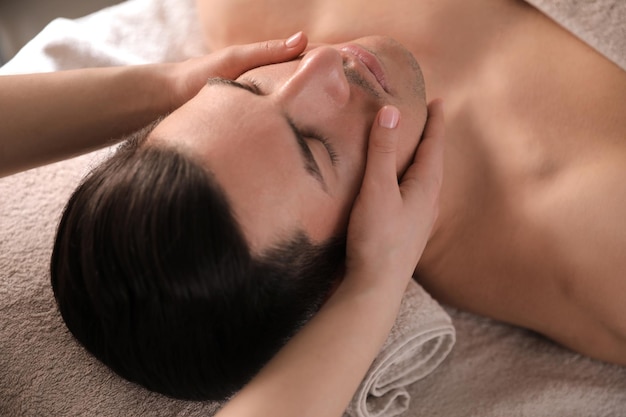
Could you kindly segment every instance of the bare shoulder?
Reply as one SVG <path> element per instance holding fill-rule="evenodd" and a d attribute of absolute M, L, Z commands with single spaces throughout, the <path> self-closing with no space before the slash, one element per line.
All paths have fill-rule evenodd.
<path fill-rule="evenodd" d="M 534 149 L 545 143 L 544 158 L 554 168 L 540 172 L 517 170 L 515 175 L 506 170 L 507 187 L 495 190 L 484 180 L 482 188 L 491 191 L 473 196 L 484 204 L 479 209 L 463 209 L 446 224 L 459 226 L 442 230 L 427 249 L 421 262 L 420 281 L 435 297 L 454 306 L 537 331 L 559 343 L 583 354 L 607 361 L 626 365 L 626 180 L 626 124 L 617 122 L 609 129 L 592 127 L 602 122 L 595 116 L 588 116 L 589 129 L 585 131 L 553 128 L 551 137 L 543 136 L 541 142 L 533 141 Z"/>

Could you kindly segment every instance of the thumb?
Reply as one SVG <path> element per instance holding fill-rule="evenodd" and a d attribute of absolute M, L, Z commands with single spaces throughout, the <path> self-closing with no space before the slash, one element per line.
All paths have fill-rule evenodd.
<path fill-rule="evenodd" d="M 395 106 L 387 105 L 380 110 L 370 132 L 365 170 L 363 184 L 362 188 L 367 187 L 388 187 L 388 184 L 392 183 L 397 185 L 396 156 L 398 137 L 398 132 L 396 128 L 400 119 L 400 112 Z"/>

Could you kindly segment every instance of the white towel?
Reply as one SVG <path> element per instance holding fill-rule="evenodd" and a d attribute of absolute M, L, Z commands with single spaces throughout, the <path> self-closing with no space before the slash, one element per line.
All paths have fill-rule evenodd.
<path fill-rule="evenodd" d="M 81 18 L 73 20 L 61 18 L 53 20 L 11 60 L 0 69 L 0 74 L 43 72 L 76 68 L 178 61 L 206 53 L 195 9 L 195 2 L 191 0 L 129 0 Z"/>

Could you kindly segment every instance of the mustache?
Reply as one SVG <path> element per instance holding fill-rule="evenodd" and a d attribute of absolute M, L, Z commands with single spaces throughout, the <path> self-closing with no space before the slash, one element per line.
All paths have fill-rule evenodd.
<path fill-rule="evenodd" d="M 360 88 L 369 95 L 380 101 L 382 98 L 380 94 L 369 81 L 364 78 L 358 71 L 344 62 L 343 68 L 346 77 L 349 83 L 356 86 Z"/>

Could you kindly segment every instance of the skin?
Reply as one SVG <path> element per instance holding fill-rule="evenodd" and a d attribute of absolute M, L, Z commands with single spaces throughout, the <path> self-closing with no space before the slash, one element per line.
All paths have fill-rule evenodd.
<path fill-rule="evenodd" d="M 345 45 L 321 46 L 308 51 L 300 60 L 252 69 L 236 80 L 246 86 L 255 85 L 253 92 L 223 81 L 210 80 L 198 95 L 159 124 L 148 139 L 147 146 L 172 146 L 203 163 L 222 185 L 253 249 L 260 252 L 298 226 L 316 241 L 347 230 L 347 273 L 317 315 L 217 414 L 221 417 L 236 416 L 341 415 L 393 325 L 403 294 L 435 224 L 443 172 L 443 109 L 440 101 L 430 104 L 428 125 L 422 136 L 426 113 L 422 74 L 412 56 L 398 43 L 385 37 L 370 37 L 353 41 L 376 54 L 384 70 L 385 82 L 380 82 L 355 56 L 342 50 Z M 306 134 L 304 141 L 319 169 L 319 175 L 312 175 L 286 118 L 304 131 L 311 126 L 324 126 L 315 133 L 326 137 L 327 146 Z"/>
<path fill-rule="evenodd" d="M 294 58 L 303 51 L 306 42 L 287 47 L 284 40 L 274 40 L 236 47 L 225 48 L 209 55 L 177 63 L 72 70 L 49 73 L 0 76 L 0 114 L 4 115 L 0 129 L 0 177 L 77 155 L 115 143 L 117 138 L 142 127 L 163 114 L 174 110 L 194 96 L 206 82 L 207 77 L 236 77 L 251 68 Z"/>
<path fill-rule="evenodd" d="M 350 216 L 347 245 L 347 274 L 335 292 L 321 309 L 287 345 L 218 413 L 218 417 L 289 416 L 342 416 L 350 399 L 385 339 L 394 321 L 404 292 L 435 223 L 438 211 L 439 193 L 443 177 L 444 124 L 442 102 L 435 101 L 429 105 L 429 119 L 414 160 L 398 183 L 397 168 L 399 145 L 407 137 L 401 137 L 399 127 L 384 127 L 381 121 L 383 114 L 394 107 L 386 106 L 381 110 L 371 130 L 367 153 L 367 163 L 361 188 Z"/>
<path fill-rule="evenodd" d="M 416 132 L 424 123 L 419 116 L 414 126 L 407 126 L 411 118 L 401 119 L 400 112 L 394 105 L 386 105 L 379 110 L 369 132 L 363 179 L 350 218 L 347 242 L 347 272 L 345 278 L 320 311 L 239 394 L 218 413 L 222 417 L 321 415 L 341 415 L 353 393 L 393 324 L 403 293 L 435 223 L 443 171 L 443 109 L 440 102 L 432 102 L 429 108 L 429 120 L 417 153 L 408 162 L 400 150 L 415 141 Z M 162 109 L 176 108 L 200 88 L 198 82 L 208 75 L 229 78 L 260 65 L 291 59 L 303 51 L 307 41 L 305 36 L 296 36 L 295 42 L 273 41 L 231 48 L 194 60 L 178 64 L 71 71 L 58 73 L 0 77 L 0 86 L 6 87 L 0 97 L 0 108 L 4 108 L 7 122 L 3 125 L 0 146 L 15 158 L 2 174 L 19 171 L 50 161 L 72 156 L 109 143 L 108 134 L 132 131 L 143 120 L 156 117 Z M 61 100 L 66 106 L 43 107 L 47 112 L 26 111 L 29 105 L 51 104 Z M 144 94 L 127 94 L 153 91 L 154 84 L 162 87 L 146 101 Z M 99 100 L 84 99 L 87 87 Z M 410 164 L 398 183 L 398 168 Z M 81 133 L 84 141 L 74 140 L 70 136 Z M 49 126 L 41 132 L 37 126 Z M 33 146 L 23 146 L 24 141 Z"/>
<path fill-rule="evenodd" d="M 421 284 L 438 299 L 465 309 L 538 331 L 586 355 L 626 364 L 626 339 L 623 271 L 626 267 L 623 213 L 626 202 L 623 173 L 626 96 L 626 80 L 623 71 L 522 1 L 481 0 L 428 2 L 395 0 L 385 2 L 308 0 L 300 1 L 199 0 L 198 7 L 209 47 L 214 50 L 224 46 L 283 35 L 304 28 L 316 42 L 334 43 L 374 33 L 389 35 L 401 41 L 416 56 L 424 72 L 428 97 L 446 97 L 448 130 L 445 152 L 446 162 L 439 219 L 418 269 Z"/>
<path fill-rule="evenodd" d="M 304 230 L 313 241 L 320 242 L 330 236 L 345 233 L 349 213 L 360 187 L 364 172 L 369 132 L 379 109 L 385 105 L 395 105 L 403 115 L 397 128 L 400 134 L 408 139 L 399 144 L 397 174 L 404 172 L 412 159 L 426 119 L 426 109 L 422 75 L 412 55 L 398 43 L 387 37 L 367 37 L 348 43 L 360 45 L 377 55 L 384 71 L 385 89 L 355 55 L 344 50 L 347 44 L 320 46 L 310 50 L 299 60 L 256 68 L 243 74 L 237 81 L 246 86 L 256 85 L 254 93 L 227 83 L 212 80 L 191 100 L 167 118 L 153 132 L 147 142 L 159 146 L 174 146 L 203 163 L 215 176 L 224 189 L 253 250 L 259 252 L 291 234 L 297 228 Z M 312 174 L 304 160 L 287 118 L 303 133 L 304 140 L 319 169 L 319 175 Z M 324 136 L 327 146 L 313 136 Z"/>
<path fill-rule="evenodd" d="M 213 48 L 304 28 L 314 42 L 333 43 L 375 33 L 395 38 L 414 54 L 423 72 L 427 97 L 443 97 L 446 102 L 447 137 L 439 219 L 416 271 L 416 278 L 431 295 L 448 305 L 539 332 L 573 350 L 602 360 L 626 365 L 626 304 L 623 299 L 626 292 L 626 222 L 622 221 L 626 203 L 626 187 L 623 182 L 626 153 L 626 72 L 524 1 L 496 0 L 385 1 L 357 0 L 275 0 L 198 0 L 197 5 L 208 48 Z M 263 217 L 268 214 L 256 211 L 254 216 Z"/>

